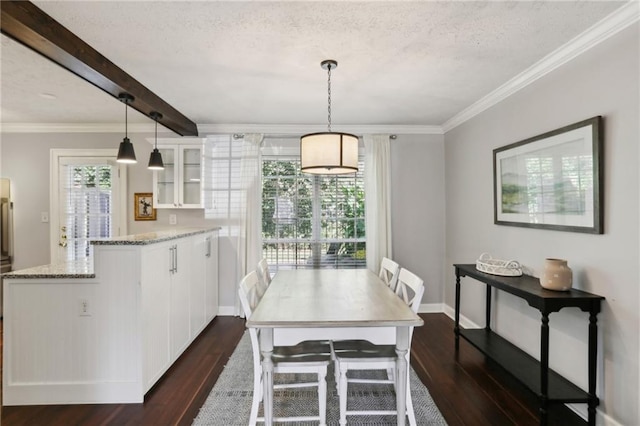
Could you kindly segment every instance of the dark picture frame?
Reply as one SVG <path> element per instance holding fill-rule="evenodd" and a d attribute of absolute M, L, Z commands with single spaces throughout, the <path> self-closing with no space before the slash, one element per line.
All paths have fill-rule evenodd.
<path fill-rule="evenodd" d="M 147 220 L 156 220 L 156 210 L 153 206 L 153 193 L 134 193 L 134 205 L 135 219 L 136 221 Z"/>
<path fill-rule="evenodd" d="M 494 202 L 494 224 L 501 225 L 597 234 L 604 234 L 603 151 L 603 120 L 600 115 L 493 150 Z"/>

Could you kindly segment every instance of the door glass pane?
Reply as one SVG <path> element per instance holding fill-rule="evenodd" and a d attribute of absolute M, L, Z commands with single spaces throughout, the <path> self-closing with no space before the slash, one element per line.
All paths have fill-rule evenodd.
<path fill-rule="evenodd" d="M 162 156 L 164 165 L 164 170 L 157 170 L 157 199 L 155 202 L 158 204 L 174 204 L 175 190 L 174 180 L 175 168 L 175 150 L 168 148 L 163 149 L 159 147 L 159 150 Z"/>
<path fill-rule="evenodd" d="M 183 204 L 200 204 L 201 172 L 201 161 L 200 148 L 189 148 L 183 150 Z"/>
<path fill-rule="evenodd" d="M 61 242 L 66 245 L 65 259 L 69 261 L 85 259 L 90 255 L 90 239 L 108 238 L 113 236 L 112 216 L 113 212 L 113 200 L 112 181 L 113 167 L 109 165 L 66 165 L 61 175 L 61 186 L 64 196 L 62 200 L 62 216 L 61 221 L 66 241 Z"/>

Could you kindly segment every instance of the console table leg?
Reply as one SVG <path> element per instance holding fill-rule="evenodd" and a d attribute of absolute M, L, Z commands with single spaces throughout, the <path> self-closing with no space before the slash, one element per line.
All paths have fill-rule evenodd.
<path fill-rule="evenodd" d="M 492 300 L 491 293 L 492 295 L 491 286 L 487 285 L 486 286 L 486 299 L 485 320 L 485 330 L 490 331 L 491 327 L 490 328 L 491 320 L 491 310 Z"/>
<path fill-rule="evenodd" d="M 540 369 L 540 382 L 541 386 L 540 389 L 541 393 L 540 402 L 540 425 L 547 425 L 548 388 L 549 355 L 549 320 L 547 312 L 542 312 L 541 325 L 541 349 L 540 360 L 541 364 Z"/>
<path fill-rule="evenodd" d="M 459 348 L 459 337 L 460 331 L 459 326 L 460 304 L 460 275 L 458 270 L 456 267 L 455 302 L 455 322 L 454 326 L 455 342 L 455 349 L 458 350 Z"/>
<path fill-rule="evenodd" d="M 596 426 L 596 407 L 599 402 L 596 392 L 597 356 L 597 312 L 592 309 L 589 318 L 589 332 L 588 355 L 588 396 L 589 400 L 588 405 L 588 424 L 591 426 Z"/>

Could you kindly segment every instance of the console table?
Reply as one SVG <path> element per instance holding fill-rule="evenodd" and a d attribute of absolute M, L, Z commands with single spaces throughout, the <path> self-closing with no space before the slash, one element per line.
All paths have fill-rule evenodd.
<path fill-rule="evenodd" d="M 547 406 L 551 403 L 588 403 L 588 424 L 596 426 L 596 408 L 599 402 L 596 392 L 597 324 L 597 317 L 604 297 L 574 289 L 563 292 L 547 290 L 540 286 L 539 279 L 528 275 L 516 277 L 507 277 L 488 274 L 477 270 L 475 264 L 454 264 L 456 277 L 455 326 L 454 328 L 456 349 L 459 350 L 459 337 L 462 337 L 517 378 L 538 396 L 540 403 L 540 425 L 546 425 L 548 420 Z M 576 307 L 589 314 L 588 355 L 588 391 L 585 391 L 549 368 L 549 314 L 566 307 Z M 509 293 L 526 300 L 529 305 L 541 312 L 540 362 L 494 332 L 490 329 L 492 287 Z M 486 324 L 484 329 L 463 329 L 459 328 L 460 302 L 460 277 L 470 277 L 486 284 Z"/>

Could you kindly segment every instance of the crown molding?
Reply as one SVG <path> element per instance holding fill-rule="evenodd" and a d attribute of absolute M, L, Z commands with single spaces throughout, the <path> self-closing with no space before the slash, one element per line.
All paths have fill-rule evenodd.
<path fill-rule="evenodd" d="M 517 92 L 578 56 L 638 21 L 640 17 L 640 3 L 636 0 L 632 0 L 609 15 L 561 47 L 552 52 L 526 70 L 505 83 L 492 92 L 443 123 L 442 128 L 445 133 L 460 125 Z"/>
<path fill-rule="evenodd" d="M 28 123 L 2 123 L 0 127 L 0 132 L 5 133 L 124 133 L 122 123 Z M 199 135 L 214 134 L 257 133 L 291 135 L 300 135 L 313 132 L 326 131 L 326 125 L 298 125 L 242 124 L 198 124 Z M 421 125 L 344 125 L 338 126 L 334 125 L 331 130 L 359 134 L 444 134 L 441 126 Z M 129 123 L 127 133 L 154 133 L 154 124 Z M 159 132 L 176 134 L 163 127 Z"/>
<path fill-rule="evenodd" d="M 257 133 L 287 135 L 301 135 L 309 133 L 326 131 L 326 125 L 308 124 L 284 124 L 280 125 L 260 124 L 198 124 L 200 134 L 223 134 L 246 133 Z M 333 125 L 331 130 L 335 131 L 359 134 L 444 134 L 442 127 L 437 125 L 389 125 Z"/>

